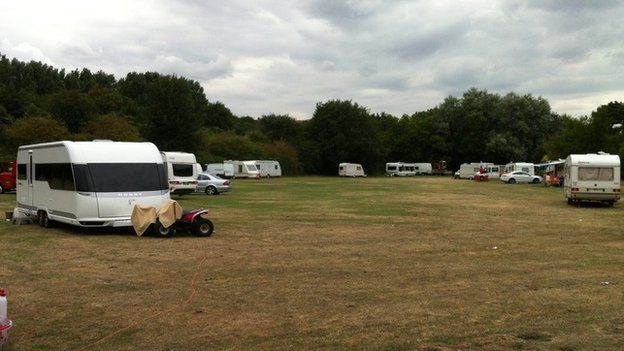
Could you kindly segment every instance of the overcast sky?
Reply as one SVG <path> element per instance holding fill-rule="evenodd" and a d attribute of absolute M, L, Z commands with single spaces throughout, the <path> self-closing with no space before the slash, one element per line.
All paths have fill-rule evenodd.
<path fill-rule="evenodd" d="M 607 0 L 461 1 L 336 1 L 330 0 L 308 1 L 204 1 L 198 0 L 16 1 L 0 0 L 0 52 L 12 58 L 42 61 L 60 68 L 87 68 L 115 74 L 118 79 L 131 71 L 155 71 L 180 75 L 200 81 L 210 102 L 221 101 L 237 115 L 289 114 L 297 118 L 311 118 L 316 103 L 333 99 L 350 99 L 376 112 L 384 111 L 399 116 L 435 107 L 448 95 L 459 96 L 471 86 L 502 94 L 512 91 L 523 94 L 528 93 L 548 99 L 554 112 L 585 116 L 598 106 L 615 100 L 623 101 L 624 88 L 624 2 Z"/>

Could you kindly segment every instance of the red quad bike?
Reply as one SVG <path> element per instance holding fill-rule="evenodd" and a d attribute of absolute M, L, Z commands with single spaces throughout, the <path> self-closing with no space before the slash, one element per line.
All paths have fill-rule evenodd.
<path fill-rule="evenodd" d="M 184 211 L 181 218 L 168 228 L 165 228 L 158 219 L 153 226 L 154 232 L 158 237 L 170 237 L 174 235 L 177 230 L 187 230 L 198 236 L 207 237 L 212 235 L 214 228 L 213 222 L 200 216 L 209 212 L 205 209 L 196 209 L 198 210 Z"/>

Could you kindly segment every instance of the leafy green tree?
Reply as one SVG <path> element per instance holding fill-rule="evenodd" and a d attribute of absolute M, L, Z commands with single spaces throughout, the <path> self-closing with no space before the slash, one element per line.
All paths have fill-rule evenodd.
<path fill-rule="evenodd" d="M 110 114 L 95 117 L 83 127 L 82 134 L 87 140 L 100 139 L 107 139 L 117 141 L 141 141 L 142 138 L 137 128 L 130 119 L 122 116 Z"/>
<path fill-rule="evenodd" d="M 74 90 L 69 91 L 63 91 L 50 95 L 47 100 L 48 111 L 56 118 L 65 122 L 70 132 L 74 133 L 79 132 L 83 125 L 87 123 L 96 113 L 96 108 L 93 102 L 87 94 Z"/>
<path fill-rule="evenodd" d="M 61 140 L 65 140 L 70 138 L 70 134 L 66 127 L 59 121 L 50 117 L 38 116 L 21 118 L 11 125 L 4 127 L 4 134 L 5 140 L 3 143 L 5 148 L 16 153 L 18 146 L 23 145 Z"/>
<path fill-rule="evenodd" d="M 324 103 L 318 103 L 309 126 L 309 137 L 316 141 L 318 146 L 320 162 L 318 166 L 318 172 L 325 174 L 336 174 L 339 162 L 353 162 L 360 163 L 370 172 L 380 161 L 378 136 L 372 118 L 369 114 L 367 109 L 351 101 L 332 100 Z"/>
<path fill-rule="evenodd" d="M 302 134 L 302 128 L 300 123 L 299 123 L 293 118 L 287 115 L 281 115 L 269 114 L 261 117 L 258 122 L 263 133 L 268 136 L 272 140 L 284 140 L 292 142 L 300 138 Z"/>
<path fill-rule="evenodd" d="M 220 102 L 214 103 L 208 103 L 206 110 L 204 119 L 203 124 L 204 127 L 214 127 L 223 130 L 230 130 L 233 128 L 234 122 L 236 118 L 230 110 L 224 104 Z"/>

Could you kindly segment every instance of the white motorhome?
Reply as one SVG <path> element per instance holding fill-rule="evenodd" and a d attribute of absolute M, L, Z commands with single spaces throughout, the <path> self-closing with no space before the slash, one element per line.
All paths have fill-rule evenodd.
<path fill-rule="evenodd" d="M 500 173 L 502 166 L 496 165 L 485 165 L 473 176 L 479 180 L 484 180 L 486 175 L 488 179 L 500 179 L 501 173 Z"/>
<path fill-rule="evenodd" d="M 416 175 L 415 164 L 411 163 L 395 162 L 388 162 L 385 167 L 386 175 L 391 176 L 412 176 Z"/>
<path fill-rule="evenodd" d="M 535 167 L 534 163 L 520 162 L 511 162 L 505 165 L 504 173 L 510 173 L 516 171 L 521 171 L 527 173 L 531 175 L 535 175 Z"/>
<path fill-rule="evenodd" d="M 226 160 L 228 161 L 224 161 L 224 165 L 227 164 L 231 164 L 233 168 L 234 172 L 234 178 L 260 178 L 260 173 L 257 168 L 254 162 L 250 161 Z"/>
<path fill-rule="evenodd" d="M 18 211 L 32 217 L 37 217 L 41 226 L 48 227 L 53 220 L 73 225 L 88 227 L 119 226 L 131 226 L 130 217 L 134 204 L 151 206 L 157 209 L 170 198 L 166 172 L 159 150 L 151 143 L 100 141 L 85 142 L 59 141 L 47 143 L 20 146 L 17 153 L 18 171 L 17 194 L 16 198 Z"/>
<path fill-rule="evenodd" d="M 339 166 L 339 173 L 338 171 L 339 176 L 356 177 L 366 177 L 366 175 L 361 164 L 351 163 L 340 163 Z"/>
<path fill-rule="evenodd" d="M 259 172 L 261 177 L 282 177 L 282 171 L 280 163 L 278 161 L 270 160 L 254 160 L 253 162 L 256 166 Z"/>
<path fill-rule="evenodd" d="M 572 154 L 567 157 L 564 168 L 564 194 L 569 204 L 576 203 L 580 201 L 596 201 L 605 202 L 611 205 L 620 199 L 620 159 L 618 155 L 613 155 L 602 153 L 597 154 Z"/>
<path fill-rule="evenodd" d="M 163 162 L 167 171 L 169 187 L 170 187 L 171 194 L 182 195 L 192 193 L 194 192 L 197 185 L 197 181 L 198 171 L 196 167 L 197 162 L 194 154 L 183 152 L 161 152 Z"/>
<path fill-rule="evenodd" d="M 476 173 L 478 173 L 482 167 L 484 168 L 488 166 L 494 166 L 494 163 L 486 163 L 482 162 L 480 163 L 465 163 L 460 165 L 460 169 L 454 174 L 454 179 L 470 179 L 470 180 L 474 179 Z"/>
<path fill-rule="evenodd" d="M 230 163 L 211 163 L 206 165 L 206 173 L 219 176 L 220 177 L 229 179 L 234 177 L 234 165 Z"/>

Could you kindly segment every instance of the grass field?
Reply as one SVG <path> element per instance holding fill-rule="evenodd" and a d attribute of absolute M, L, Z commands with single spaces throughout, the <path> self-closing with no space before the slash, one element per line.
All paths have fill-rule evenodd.
<path fill-rule="evenodd" d="M 9 313 L 15 324 L 10 350 L 488 350 L 624 350 L 624 205 L 568 207 L 560 189 L 537 186 L 471 182 L 432 177 L 351 179 L 304 177 L 236 182 L 233 192 L 219 196 L 191 195 L 179 200 L 184 208 L 209 207 L 217 232 L 209 239 L 183 234 L 171 239 L 134 236 L 130 230 L 88 230 L 63 226 L 52 229 L 0 223 L 0 285 L 9 291 Z M 0 211 L 7 211 L 13 208 L 16 195 L 0 195 Z"/>

